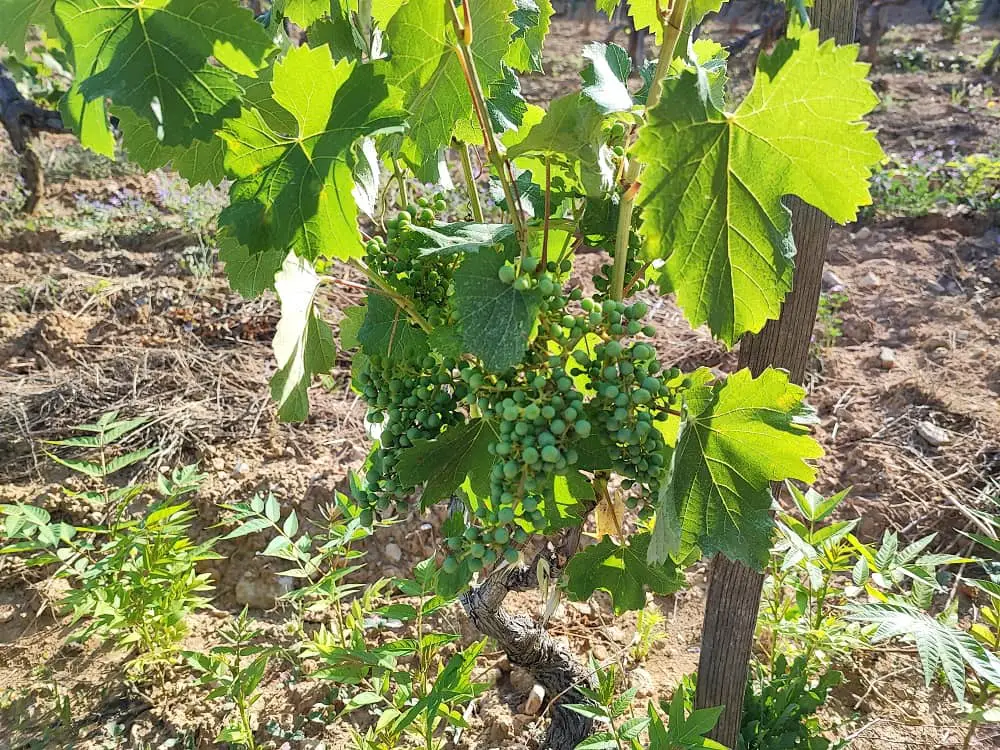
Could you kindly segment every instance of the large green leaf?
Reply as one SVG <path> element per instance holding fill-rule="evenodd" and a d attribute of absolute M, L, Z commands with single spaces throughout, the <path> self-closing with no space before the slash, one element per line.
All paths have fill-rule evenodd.
<path fill-rule="evenodd" d="M 331 329 L 319 316 L 315 306 L 315 295 L 321 281 L 309 262 L 290 252 L 275 278 L 274 285 L 281 303 L 281 317 L 276 329 L 273 346 L 279 370 L 271 379 L 271 393 L 279 408 L 278 415 L 284 421 L 302 421 L 308 416 L 308 398 L 307 391 L 313 375 L 329 371 L 334 364 L 335 348 Z"/>
<path fill-rule="evenodd" d="M 249 11 L 228 0 L 56 0 L 54 12 L 67 42 L 77 78 L 67 98 L 73 119 L 80 127 L 89 116 L 100 122 L 106 118 L 105 99 L 110 97 L 118 106 L 127 106 L 155 126 L 157 138 L 166 145 L 186 145 L 194 139 L 208 139 L 224 118 L 237 114 L 242 91 L 234 74 L 252 76 L 263 66 L 271 45 L 263 27 L 255 22 Z"/>
<path fill-rule="evenodd" d="M 841 222 L 853 219 L 859 206 L 870 203 L 867 179 L 883 155 L 874 135 L 860 119 L 878 103 L 865 76 L 868 66 L 856 62 L 857 47 L 836 47 L 831 40 L 820 45 L 817 31 L 806 31 L 796 38 L 781 41 L 772 56 L 761 60 L 751 92 L 732 115 L 717 110 L 696 74 L 686 71 L 664 83 L 663 98 L 641 130 L 634 154 L 645 163 L 639 198 L 646 259 L 663 261 L 660 281 L 665 290 L 673 290 L 693 326 L 707 322 L 715 335 L 730 345 L 747 331 L 758 331 L 768 319 L 776 318 L 792 282 L 794 248 L 788 211 L 781 198 L 793 193 Z"/>
<path fill-rule="evenodd" d="M 587 599 L 598 589 L 603 589 L 611 595 L 615 612 L 620 615 L 623 611 L 644 609 L 646 602 L 645 588 L 662 595 L 676 592 L 686 584 L 683 572 L 670 559 L 663 563 L 648 563 L 647 558 L 647 549 L 650 543 L 650 532 L 631 535 L 627 545 L 620 545 L 606 535 L 599 544 L 588 547 L 574 556 L 566 567 L 567 590 L 572 597 L 579 600 Z"/>
<path fill-rule="evenodd" d="M 389 82 L 404 91 L 406 108 L 410 111 L 408 139 L 414 153 L 407 153 L 412 162 L 422 164 L 435 157 L 439 148 L 448 145 L 459 124 L 473 121 L 473 104 L 455 47 L 455 33 L 444 2 L 440 0 L 410 0 L 392 17 L 385 34 L 391 58 L 382 65 Z M 503 77 L 501 62 L 508 50 L 515 27 L 509 18 L 514 9 L 514 0 L 478 0 L 470 4 L 473 29 L 472 52 L 479 78 L 487 90 Z"/>
<path fill-rule="evenodd" d="M 665 10 L 670 7 L 670 3 L 659 0 L 628 0 L 628 11 L 634 22 L 637 30 L 648 29 L 658 45 L 662 44 L 664 33 L 664 22 L 659 18 L 657 6 Z M 681 31 L 679 44 L 683 45 L 694 27 L 702 21 L 708 14 L 719 10 L 726 0 L 688 0 Z M 614 1 L 615 6 L 619 3 Z"/>
<path fill-rule="evenodd" d="M 479 357 L 486 368 L 497 371 L 516 365 L 521 361 L 531 332 L 538 303 L 537 293 L 517 291 L 512 284 L 504 283 L 497 274 L 506 261 L 501 253 L 484 250 L 466 256 L 454 275 L 454 305 L 462 333 L 465 350 Z"/>
<path fill-rule="evenodd" d="M 399 477 L 405 486 L 417 486 L 426 482 L 421 497 L 421 506 L 425 508 L 452 495 L 462 484 L 470 473 L 489 471 L 494 459 L 488 450 L 489 443 L 496 438 L 496 433 L 486 420 L 478 419 L 447 429 L 439 438 L 430 441 L 419 440 L 411 447 L 404 451 L 397 466 Z"/>
<path fill-rule="evenodd" d="M 373 290 L 368 296 L 364 321 L 357 333 L 357 339 L 367 355 L 409 360 L 418 360 L 429 352 L 427 336 L 424 331 L 413 325 L 404 311 L 389 296 Z"/>
<path fill-rule="evenodd" d="M 806 460 L 822 457 L 824 451 L 808 433 L 807 424 L 815 420 L 812 412 L 803 402 L 805 390 L 789 382 L 786 372 L 768 368 L 755 380 L 747 369 L 734 373 L 718 386 L 695 386 L 684 393 L 684 414 L 667 477 L 661 488 L 650 559 L 684 558 L 697 548 L 706 554 L 723 553 L 732 559 L 760 568 L 767 562 L 772 528 L 770 482 L 791 479 L 813 482 L 816 471 Z"/>
<path fill-rule="evenodd" d="M 51 29 L 53 25 L 52 10 L 52 0 L 0 0 L 0 19 L 4 19 L 0 25 L 0 45 L 5 45 L 9 53 L 15 55 L 21 54 L 25 48 L 25 39 L 28 27 L 32 25 L 39 25 Z"/>
<path fill-rule="evenodd" d="M 588 62 L 581 72 L 583 83 L 582 94 L 593 101 L 603 113 L 610 113 L 630 110 L 633 105 L 633 99 L 627 85 L 632 69 L 632 61 L 627 51 L 618 45 L 594 42 L 584 47 L 583 56 Z"/>
<path fill-rule="evenodd" d="M 259 252 L 252 252 L 240 244 L 226 229 L 217 233 L 216 242 L 219 249 L 219 258 L 225 265 L 225 272 L 233 290 L 248 298 L 254 298 L 274 286 L 275 277 L 287 255 L 284 250 L 266 250 Z"/>
<path fill-rule="evenodd" d="M 512 17 L 516 29 L 504 62 L 520 72 L 543 72 L 541 51 L 545 38 L 549 31 L 550 23 L 554 10 L 550 0 L 515 0 L 515 7 Z"/>
<path fill-rule="evenodd" d="M 274 131 L 271 117 L 256 109 L 244 110 L 239 118 L 227 121 L 222 136 L 227 143 L 226 166 L 238 178 L 230 190 L 231 205 L 221 213 L 219 222 L 230 227 L 240 242 L 254 252 L 293 247 L 298 255 L 312 260 L 319 256 L 342 258 L 360 257 L 364 252 L 357 226 L 358 209 L 353 193 L 355 185 L 351 167 L 351 146 L 363 136 L 400 130 L 403 118 L 399 94 L 368 66 L 345 60 L 334 64 L 327 46 L 311 49 L 305 46 L 293 49 L 274 68 L 272 87 L 274 102 L 295 118 L 295 132 Z"/>
<path fill-rule="evenodd" d="M 483 224 L 468 222 L 456 222 L 448 224 L 440 224 L 432 228 L 413 225 L 410 230 L 428 238 L 432 242 L 431 246 L 421 250 L 421 255 L 449 255 L 459 253 L 475 252 L 482 248 L 511 240 L 515 234 L 511 224 Z"/>
<path fill-rule="evenodd" d="M 216 136 L 212 135 L 206 140 L 195 140 L 189 145 L 166 146 L 156 135 L 156 129 L 152 123 L 137 116 L 132 110 L 123 107 L 114 109 L 114 113 L 118 118 L 124 146 L 129 158 L 145 170 L 151 171 L 169 164 L 177 173 L 195 185 L 205 183 L 219 184 L 225 176 L 224 165 L 224 143 Z"/>
<path fill-rule="evenodd" d="M 533 123 L 528 131 L 503 139 L 509 144 L 508 157 L 519 160 L 519 167 L 532 170 L 536 174 L 545 174 L 544 163 L 548 161 L 559 165 L 575 178 L 592 195 L 601 195 L 613 185 L 613 167 L 607 147 L 602 144 L 602 128 L 603 116 L 597 104 L 590 98 L 580 93 L 572 93 L 553 100 L 547 112 L 536 120 L 535 110 L 529 109 L 524 124 Z M 529 161 L 523 157 L 533 157 Z"/>

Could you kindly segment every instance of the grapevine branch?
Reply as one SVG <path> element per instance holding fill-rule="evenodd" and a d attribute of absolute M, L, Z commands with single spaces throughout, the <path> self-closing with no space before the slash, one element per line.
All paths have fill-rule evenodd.
<path fill-rule="evenodd" d="M 20 175 L 29 194 L 21 208 L 22 213 L 30 213 L 35 209 L 44 192 L 44 178 L 40 161 L 31 144 L 31 140 L 37 133 L 44 132 L 63 133 L 68 132 L 59 113 L 39 106 L 22 95 L 8 69 L 0 62 L 0 120 L 10 139 L 13 149 L 20 159 Z"/>
<path fill-rule="evenodd" d="M 513 182 L 508 176 L 505 167 L 509 167 L 504 156 L 498 148 L 498 140 L 494 132 L 489 116 L 482 84 L 479 78 L 471 48 L 473 33 L 471 17 L 467 0 L 463 0 L 464 22 L 460 19 L 454 6 L 450 0 L 445 3 L 457 36 L 456 51 L 473 101 L 474 107 L 484 138 L 484 148 L 487 158 L 497 175 L 505 197 L 519 243 L 523 251 L 526 247 L 526 232 L 524 222 L 520 212 L 520 204 L 515 198 Z"/>
<path fill-rule="evenodd" d="M 627 187 L 620 203 L 615 249 L 611 291 L 612 298 L 619 301 L 623 300 L 627 266 L 628 244 L 635 201 L 639 186 L 638 180 L 642 164 L 635 160 L 631 160 L 625 172 L 625 180 Z M 687 0 L 676 0 L 664 21 L 665 35 L 653 79 L 650 85 L 647 103 L 647 112 L 653 110 L 659 102 L 662 88 L 661 84 L 668 70 L 673 58 L 687 5 Z"/>

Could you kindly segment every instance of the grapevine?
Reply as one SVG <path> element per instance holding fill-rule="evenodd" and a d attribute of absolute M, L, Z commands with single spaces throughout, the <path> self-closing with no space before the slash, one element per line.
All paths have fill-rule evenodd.
<path fill-rule="evenodd" d="M 692 325 L 704 325 L 727 347 L 776 318 L 792 285 L 795 250 L 786 196 L 795 195 L 843 223 L 870 201 L 867 180 L 883 153 L 862 119 L 877 103 L 855 49 L 821 41 L 804 16 L 790 20 L 787 35 L 760 63 L 750 92 L 738 103 L 726 88 L 726 50 L 692 31 L 723 0 L 630 0 L 628 12 L 658 43 L 657 59 L 635 70 L 627 52 L 613 44 L 588 44 L 579 87 L 538 108 L 521 97 L 519 75 L 539 71 L 552 8 L 548 0 L 415 0 L 381 4 L 278 0 L 259 19 L 232 0 L 56 0 L 53 4 L 13 0 L 18 23 L 5 27 L 0 42 L 22 50 L 29 23 L 40 26 L 65 47 L 75 77 L 61 104 L 62 120 L 95 152 L 114 153 L 113 117 L 128 156 L 148 170 L 168 164 L 192 182 L 230 180 L 230 204 L 220 215 L 219 251 L 233 287 L 250 297 L 273 289 L 282 303 L 271 389 L 283 419 L 305 419 L 312 380 L 335 366 L 334 324 L 340 324 L 340 348 L 352 352 L 352 386 L 364 402 L 373 446 L 352 487 L 364 523 L 444 503 L 450 515 L 440 531 L 438 587 L 444 595 L 492 584 L 535 559 L 538 537 L 577 539 L 594 514 L 599 544 L 571 557 L 560 583 L 572 597 L 607 589 L 617 610 L 644 606 L 646 589 L 663 594 L 682 586 L 684 565 L 716 552 L 760 568 L 768 559 L 772 482 L 813 479 L 820 448 L 810 435 L 805 393 L 778 370 L 718 378 L 705 368 L 684 372 L 656 354 L 656 299 L 671 294 Z M 359 273 L 366 297 L 341 320 L 323 321 L 318 302 L 324 285 L 343 282 L 338 262 Z M 589 279 L 577 269 L 584 248 L 607 254 Z M 451 189 L 467 204 L 473 221 L 448 221 Z M 412 177 L 444 187 L 409 195 Z M 615 511 L 619 496 L 634 511 L 626 520 Z"/>

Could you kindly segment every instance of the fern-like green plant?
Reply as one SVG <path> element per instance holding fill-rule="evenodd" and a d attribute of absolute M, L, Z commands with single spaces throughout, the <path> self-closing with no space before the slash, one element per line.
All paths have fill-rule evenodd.
<path fill-rule="evenodd" d="M 899 602 L 877 602 L 849 606 L 847 614 L 848 619 L 876 624 L 878 628 L 872 636 L 873 643 L 897 637 L 912 641 L 918 650 L 926 683 L 930 684 L 938 673 L 942 673 L 958 702 L 964 701 L 967 687 L 967 673 L 970 672 L 993 685 L 1000 686 L 1000 660 L 967 632 L 910 604 Z"/>

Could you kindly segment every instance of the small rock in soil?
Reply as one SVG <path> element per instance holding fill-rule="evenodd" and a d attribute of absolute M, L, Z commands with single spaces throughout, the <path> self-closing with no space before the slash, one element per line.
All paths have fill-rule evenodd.
<path fill-rule="evenodd" d="M 879 354 L 879 363 L 882 369 L 889 370 L 894 369 L 897 365 L 895 353 L 890 347 L 882 347 Z"/>
<path fill-rule="evenodd" d="M 494 717 L 489 730 L 489 741 L 491 747 L 497 747 L 500 743 L 508 738 L 512 734 L 514 727 L 511 717 L 504 715 Z"/>
<path fill-rule="evenodd" d="M 828 291 L 838 290 L 843 288 L 844 284 L 840 277 L 831 270 L 828 269 L 823 272 L 822 279 L 823 288 Z"/>
<path fill-rule="evenodd" d="M 530 716 L 535 716 L 539 714 L 545 697 L 545 691 L 543 687 L 536 683 L 532 688 L 524 704 L 523 713 Z"/>
<path fill-rule="evenodd" d="M 917 428 L 917 432 L 926 442 L 935 447 L 939 447 L 948 444 L 952 442 L 952 438 L 949 432 L 929 421 L 924 420 L 918 423 Z"/>
<path fill-rule="evenodd" d="M 867 240 L 871 237 L 872 233 L 871 229 L 868 227 L 862 227 L 853 235 L 853 239 L 859 242 L 863 242 Z"/>
<path fill-rule="evenodd" d="M 402 550 L 396 543 L 387 543 L 383 551 L 385 557 L 390 561 L 396 563 L 400 562 L 402 558 Z"/>
<path fill-rule="evenodd" d="M 293 579 L 283 576 L 277 576 L 265 572 L 258 576 L 248 572 L 240 579 L 235 588 L 234 595 L 237 602 L 256 609 L 269 610 L 275 606 L 277 598 L 291 590 L 293 586 Z"/>
<path fill-rule="evenodd" d="M 882 284 L 880 278 L 871 271 L 860 278 L 857 283 L 860 288 L 865 289 L 873 289 L 878 287 Z"/>
<path fill-rule="evenodd" d="M 234 477 L 241 477 L 246 475 L 250 471 L 250 467 L 248 463 L 244 461 L 238 461 L 235 465 L 232 473 Z"/>
<path fill-rule="evenodd" d="M 637 697 L 649 697 L 653 695 L 655 691 L 655 685 L 652 676 L 646 669 L 639 667 L 631 671 L 631 686 L 637 689 Z"/>
<path fill-rule="evenodd" d="M 930 292 L 937 295 L 942 295 L 946 293 L 945 287 L 936 281 L 932 281 L 927 284 L 926 289 Z"/>

